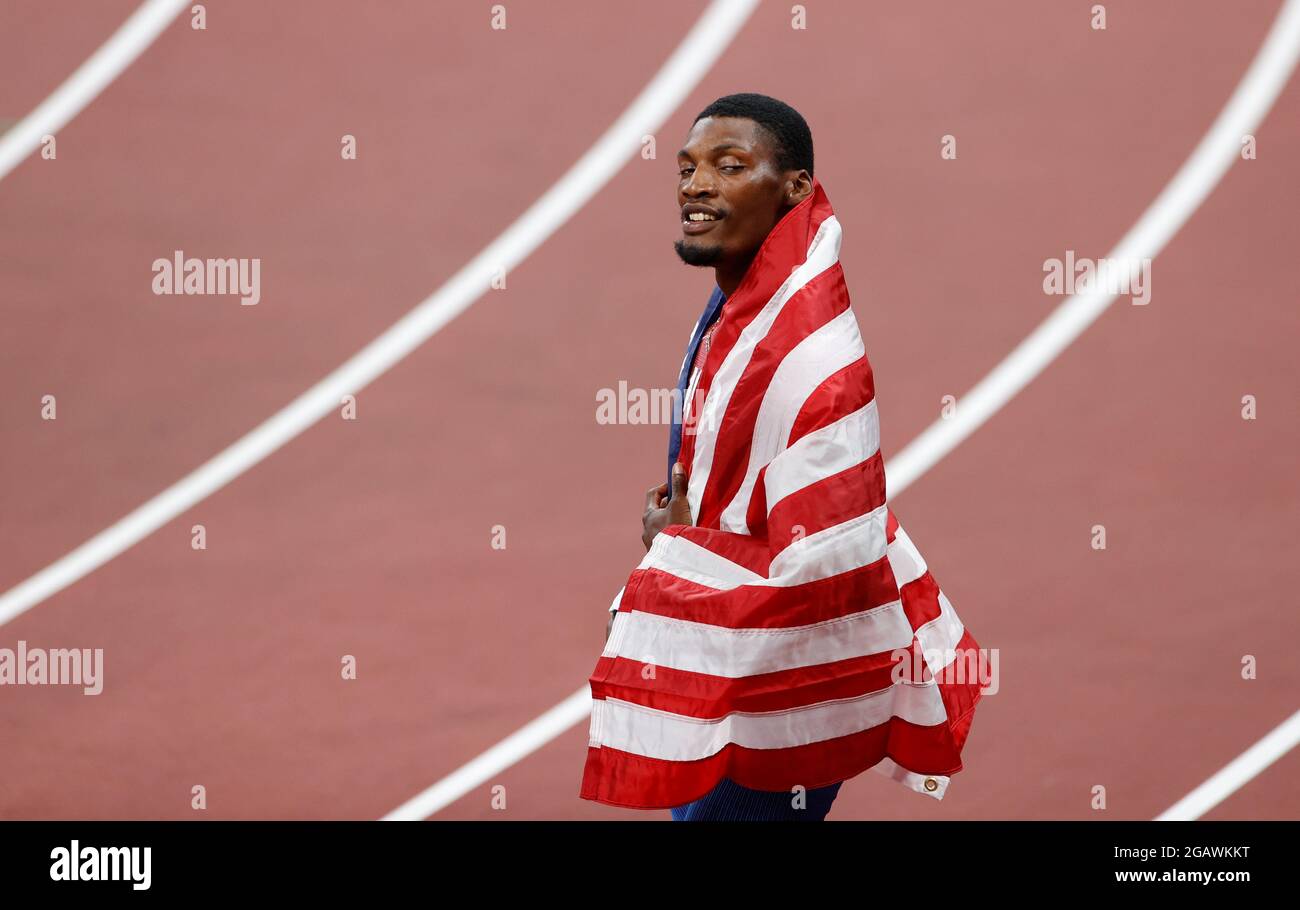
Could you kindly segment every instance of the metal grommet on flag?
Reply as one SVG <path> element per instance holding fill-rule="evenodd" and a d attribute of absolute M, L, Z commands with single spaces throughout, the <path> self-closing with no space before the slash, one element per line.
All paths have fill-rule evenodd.
<path fill-rule="evenodd" d="M 927 791 L 932 792 L 938 788 L 938 782 L 932 777 L 927 777 L 924 782 L 924 786 Z"/>

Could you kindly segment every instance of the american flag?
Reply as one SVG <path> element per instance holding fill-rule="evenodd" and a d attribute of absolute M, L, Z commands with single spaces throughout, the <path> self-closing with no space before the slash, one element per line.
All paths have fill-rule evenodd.
<path fill-rule="evenodd" d="M 741 284 L 727 300 L 689 400 L 681 451 L 695 526 L 673 525 L 661 532 L 621 593 L 610 636 L 590 680 L 592 703 L 589 745 L 580 796 L 633 809 L 674 807 L 704 796 L 723 776 L 752 789 L 779 791 L 827 786 L 873 768 L 919 793 L 942 799 L 959 759 L 982 688 L 976 674 L 950 672 L 978 647 L 888 505 L 873 378 L 840 266 L 841 229 L 819 180 L 811 195 L 785 215 L 765 241 Z"/>

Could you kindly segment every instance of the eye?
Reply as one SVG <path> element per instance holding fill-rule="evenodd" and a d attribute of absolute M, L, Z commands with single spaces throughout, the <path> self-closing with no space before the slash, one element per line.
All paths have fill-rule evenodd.
<path fill-rule="evenodd" d="M 679 175 L 683 177 L 687 176 L 695 169 L 690 166 L 682 166 L 679 171 Z"/>

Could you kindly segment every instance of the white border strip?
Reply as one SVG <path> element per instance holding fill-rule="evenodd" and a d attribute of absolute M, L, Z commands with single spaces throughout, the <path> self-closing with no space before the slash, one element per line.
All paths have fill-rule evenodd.
<path fill-rule="evenodd" d="M 1288 80 L 1300 54 L 1300 0 L 1287 0 L 1242 80 L 1212 126 L 1182 167 L 1107 258 L 1153 259 L 1207 197 L 1237 157 L 1241 137 L 1258 127 Z M 960 400 L 954 415 L 930 425 L 886 466 L 891 498 L 901 493 L 984 423 L 1042 371 L 1112 303 L 1116 295 L 1093 293 L 1070 297 Z M 496 757 L 491 765 L 480 764 L 481 756 L 390 813 L 385 820 L 427 818 L 547 742 L 517 739 L 522 730 L 488 752 Z M 553 737 L 590 717 L 590 688 L 586 685 L 544 716 L 552 720 Z M 499 751 L 511 741 L 521 750 L 514 759 Z M 1233 790 L 1264 768 L 1262 764 L 1232 786 Z M 474 767 L 480 775 L 464 773 Z"/>
<path fill-rule="evenodd" d="M 44 101 L 0 138 L 0 180 L 40 145 L 43 136 L 55 134 L 91 102 L 152 43 L 188 3 L 188 0 L 145 0 L 102 46 L 84 62 Z"/>
<path fill-rule="evenodd" d="M 0 596 L 0 625 L 9 621 L 98 568 L 269 456 L 338 406 L 343 396 L 357 393 L 415 349 L 486 293 L 497 270 L 508 271 L 524 260 L 611 179 L 640 146 L 643 136 L 654 133 L 697 85 L 748 18 L 759 0 L 714 0 L 641 93 L 597 142 L 513 224 L 430 296 L 355 355 L 276 414 L 203 465 L 74 550 Z"/>
<path fill-rule="evenodd" d="M 1154 821 L 1190 821 L 1201 817 L 1300 743 L 1300 710 L 1181 800 L 1157 817 Z"/>

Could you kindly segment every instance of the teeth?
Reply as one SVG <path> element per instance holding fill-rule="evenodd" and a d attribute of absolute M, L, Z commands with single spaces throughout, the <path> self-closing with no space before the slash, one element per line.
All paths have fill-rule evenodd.
<path fill-rule="evenodd" d="M 715 216 L 707 213 L 695 212 L 688 215 L 688 221 L 711 221 L 716 220 Z"/>

